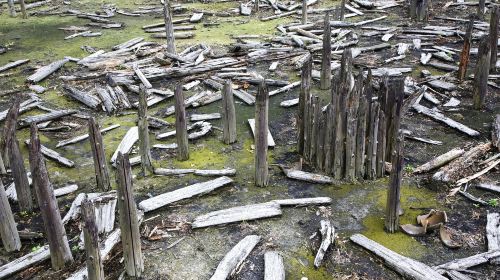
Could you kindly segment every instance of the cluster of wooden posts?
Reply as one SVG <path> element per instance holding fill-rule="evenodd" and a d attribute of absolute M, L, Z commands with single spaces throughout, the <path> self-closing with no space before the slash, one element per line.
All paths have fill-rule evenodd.
<path fill-rule="evenodd" d="M 352 72 L 352 55 L 349 48 L 343 54 L 339 73 L 333 77 L 331 84 L 331 98 L 325 106 L 319 96 L 311 96 L 311 57 L 304 65 L 302 71 L 302 81 L 299 101 L 298 122 L 299 133 L 298 150 L 305 160 L 317 169 L 327 174 L 332 174 L 335 179 L 343 179 L 351 181 L 359 179 L 375 179 L 383 176 L 385 172 L 385 162 L 391 160 L 391 155 L 395 148 L 399 127 L 404 88 L 404 79 L 400 77 L 384 78 L 378 91 L 374 91 L 370 72 L 364 78 L 364 73 L 359 73 L 355 78 Z"/>

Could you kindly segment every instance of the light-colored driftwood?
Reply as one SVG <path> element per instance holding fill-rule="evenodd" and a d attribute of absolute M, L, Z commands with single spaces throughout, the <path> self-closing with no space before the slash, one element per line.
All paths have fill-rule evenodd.
<path fill-rule="evenodd" d="M 408 279 L 421 280 L 435 279 L 436 280 L 444 280 L 448 279 L 442 276 L 432 268 L 422 263 L 398 254 L 374 241 L 360 234 L 356 234 L 350 237 L 350 240 L 355 243 L 372 252 L 376 255 L 383 259 L 386 265 Z"/>
<path fill-rule="evenodd" d="M 268 130 L 267 137 L 268 147 L 274 147 L 276 145 L 272 135 L 269 129 Z M 249 124 L 253 135 L 255 135 L 255 119 L 248 119 L 248 122 Z"/>
<path fill-rule="evenodd" d="M 500 214 L 498 213 L 488 213 L 487 215 L 486 236 L 488 247 L 488 251 L 492 251 L 499 250 L 500 248 Z M 496 258 L 491 260 L 490 259 L 490 263 L 497 264 L 499 264 L 500 260 L 500 258 Z"/>
<path fill-rule="evenodd" d="M 276 203 L 272 202 L 256 204 L 236 207 L 216 211 L 212 212 L 196 217 L 192 225 L 193 228 L 200 228 L 231 223 L 235 222 L 246 221 L 277 216 L 281 215 L 280 205 Z"/>
<path fill-rule="evenodd" d="M 323 261 L 325 255 L 330 246 L 334 243 L 335 237 L 335 230 L 333 226 L 331 224 L 329 220 L 321 220 L 320 223 L 320 228 L 321 238 L 322 240 L 314 261 L 314 265 L 317 269 L 318 268 L 320 267 Z"/>
<path fill-rule="evenodd" d="M 427 172 L 440 167 L 450 162 L 460 156 L 464 153 L 464 149 L 456 148 L 451 150 L 446 153 L 439 156 L 424 164 L 417 167 L 413 172 L 414 173 L 422 173 Z"/>
<path fill-rule="evenodd" d="M 496 250 L 494 251 L 490 251 L 467 257 L 460 259 L 456 259 L 446 263 L 433 267 L 433 269 L 442 274 L 449 270 L 465 270 L 471 267 L 473 267 L 481 264 L 486 263 L 492 259 L 500 257 L 500 250 Z"/>
<path fill-rule="evenodd" d="M 94 206 L 92 202 L 86 199 L 82 203 L 82 215 L 84 222 L 83 230 L 84 240 L 86 255 L 87 275 L 89 280 L 105 280 L 103 266 L 101 259 L 99 247 L 99 239 L 95 216 Z"/>
<path fill-rule="evenodd" d="M 294 206 L 296 207 L 314 205 L 320 205 L 331 204 L 332 200 L 330 197 L 313 197 L 311 198 L 307 198 L 287 199 L 283 199 L 273 200 L 272 202 L 278 203 L 281 206 Z"/>
<path fill-rule="evenodd" d="M 302 170 L 297 170 L 282 168 L 283 171 L 288 178 L 314 183 L 327 184 L 332 184 L 335 180 L 331 177 L 324 175 L 301 171 Z"/>
<path fill-rule="evenodd" d="M 500 186 L 499 186 L 492 184 L 485 183 L 481 183 L 477 185 L 476 184 L 476 189 L 477 188 L 494 192 L 499 193 L 500 193 Z"/>
<path fill-rule="evenodd" d="M 139 127 L 135 126 L 129 129 L 118 146 L 111 158 L 111 163 L 115 162 L 119 152 L 124 153 L 129 153 L 133 146 L 139 139 L 139 133 L 138 128 Z"/>
<path fill-rule="evenodd" d="M 285 280 L 285 271 L 283 262 L 283 258 L 278 252 L 274 251 L 269 251 L 264 254 L 264 263 L 265 269 L 264 276 L 264 280 Z"/>
<path fill-rule="evenodd" d="M 24 270 L 36 264 L 46 260 L 50 258 L 50 253 L 48 245 L 44 245 L 39 249 L 35 251 L 21 257 L 0 267 L 0 279 L 6 278 L 16 273 Z"/>
<path fill-rule="evenodd" d="M 76 136 L 76 137 L 65 140 L 64 140 L 59 141 L 56 147 L 57 148 L 72 144 L 80 142 L 86 140 L 88 137 L 89 139 L 89 134 L 83 134 L 85 135 Z M 119 127 L 121 126 L 119 124 L 115 124 L 110 126 L 109 126 L 100 130 L 100 132 L 101 134 Z"/>
<path fill-rule="evenodd" d="M 138 207 L 146 213 L 168 205 L 178 201 L 196 196 L 202 195 L 208 193 L 233 182 L 233 180 L 228 177 L 223 176 L 219 178 L 205 182 L 198 183 L 170 192 L 166 193 L 144 200 L 139 203 Z"/>
<path fill-rule="evenodd" d="M 259 242 L 261 238 L 256 235 L 249 235 L 244 238 L 237 244 L 226 254 L 217 267 L 216 271 L 210 279 L 211 280 L 223 280 L 227 279 L 237 271 L 239 267 L 244 261 L 250 253 Z"/>
<path fill-rule="evenodd" d="M 22 59 L 24 60 L 19 60 L 12 62 L 6 64 L 2 66 L 0 66 L 0 73 L 5 71 L 16 67 L 26 63 L 29 62 L 29 59 Z"/>
<path fill-rule="evenodd" d="M 19 250 L 21 247 L 21 243 L 15 220 L 3 185 L 0 181 L 0 235 L 4 249 L 8 252 Z"/>
<path fill-rule="evenodd" d="M 68 58 L 64 58 L 64 59 L 53 62 L 51 64 L 44 66 L 40 68 L 33 74 L 27 78 L 27 81 L 31 83 L 36 83 L 41 81 L 59 69 L 70 60 Z"/>

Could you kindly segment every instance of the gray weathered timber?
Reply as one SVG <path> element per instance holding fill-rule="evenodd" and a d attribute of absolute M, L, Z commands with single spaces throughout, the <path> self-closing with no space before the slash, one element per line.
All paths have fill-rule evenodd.
<path fill-rule="evenodd" d="M 330 177 L 325 175 L 317 174 L 306 172 L 299 170 L 294 170 L 290 169 L 282 168 L 283 171 L 288 178 L 314 183 L 327 184 L 331 184 L 335 181 Z"/>
<path fill-rule="evenodd" d="M 177 152 L 177 159 L 181 161 L 189 160 L 188 136 L 187 129 L 186 111 L 185 110 L 184 97 L 182 89 L 182 85 L 180 83 L 176 85 L 175 92 L 175 112 L 176 120 L 175 124 L 176 128 Z"/>
<path fill-rule="evenodd" d="M 332 204 L 332 199 L 329 197 L 313 197 L 311 198 L 307 198 L 287 199 L 281 199 L 273 200 L 272 202 L 278 203 L 279 205 L 283 207 L 288 206 L 293 206 L 297 207 L 299 206 L 320 205 Z"/>
<path fill-rule="evenodd" d="M 36 83 L 41 81 L 59 69 L 70 60 L 68 58 L 64 58 L 64 59 L 53 62 L 51 64 L 44 66 L 40 68 L 33 74 L 27 78 L 27 81 L 31 83 Z"/>
<path fill-rule="evenodd" d="M 259 187 L 267 187 L 269 178 L 268 171 L 267 153 L 268 149 L 268 138 L 270 134 L 268 127 L 268 101 L 269 99 L 267 86 L 264 81 L 264 78 L 259 85 L 256 99 L 255 114 L 255 128 L 254 132 L 255 146 L 255 185 Z"/>
<path fill-rule="evenodd" d="M 363 178 L 365 173 L 365 162 L 366 142 L 367 110 L 368 102 L 364 95 L 360 96 L 360 100 L 357 119 L 358 119 L 357 128 L 356 144 L 355 167 L 355 174 L 356 178 Z"/>
<path fill-rule="evenodd" d="M 164 23 L 167 41 L 167 50 L 168 52 L 173 54 L 177 54 L 175 45 L 174 30 L 173 24 L 172 21 L 172 11 L 170 3 L 170 0 L 165 0 L 163 4 Z"/>
<path fill-rule="evenodd" d="M 57 148 L 72 144 L 80 142 L 85 140 L 89 138 L 89 134 L 83 134 L 85 135 L 76 136 L 76 137 L 65 140 L 60 140 L 56 146 L 56 148 Z M 100 130 L 100 132 L 101 134 L 119 127 L 121 126 L 119 124 L 115 124 L 110 126 L 109 126 Z"/>
<path fill-rule="evenodd" d="M 308 12 L 307 14 L 307 2 L 309 1 L 305 0 L 302 0 L 302 18 L 301 20 L 302 24 L 307 24 L 308 17 L 307 16 Z"/>
<path fill-rule="evenodd" d="M 379 103 L 376 102 L 371 105 L 369 124 L 369 133 L 367 136 L 366 165 L 366 170 L 365 175 L 368 179 L 372 179 L 372 180 L 376 178 L 376 159 L 378 132 L 378 117 L 380 109 Z"/>
<path fill-rule="evenodd" d="M 135 37 L 137 38 L 133 38 L 125 42 L 118 45 L 113 46 L 112 49 L 115 50 L 121 50 L 130 48 L 139 43 L 145 40 L 144 39 L 143 37 Z"/>
<path fill-rule="evenodd" d="M 140 69 L 137 64 L 133 64 L 133 69 L 136 75 L 142 83 L 143 84 L 145 88 L 150 89 L 153 87 L 151 84 L 144 75 Z"/>
<path fill-rule="evenodd" d="M 413 172 L 414 173 L 422 173 L 430 171 L 440 167 L 450 162 L 460 156 L 464 153 L 464 150 L 459 148 L 455 148 L 435 158 L 430 161 L 423 164 L 417 167 Z"/>
<path fill-rule="evenodd" d="M 359 234 L 355 234 L 350 237 L 351 241 L 370 251 L 384 260 L 386 265 L 407 279 L 420 280 L 426 280 L 430 279 L 441 280 L 446 280 L 446 277 L 442 276 L 432 268 L 422 263 L 398 254 L 374 241 L 369 239 L 363 235 Z"/>
<path fill-rule="evenodd" d="M 484 101 L 486 97 L 488 88 L 488 79 L 490 67 L 491 53 L 489 38 L 488 36 L 483 36 L 480 41 L 478 51 L 478 58 L 475 71 L 474 77 L 473 100 L 474 109 L 479 110 L 483 108 Z"/>
<path fill-rule="evenodd" d="M 329 220 L 321 220 L 320 223 L 320 232 L 322 241 L 315 257 L 314 264 L 315 268 L 319 268 L 321 265 L 323 261 L 325 255 L 330 246 L 334 243 L 335 237 L 335 230 L 333 226 L 331 224 Z"/>
<path fill-rule="evenodd" d="M 236 142 L 236 138 L 237 134 L 236 129 L 236 116 L 234 102 L 232 84 L 230 80 L 227 80 L 224 85 L 222 92 L 222 101 L 223 107 L 222 111 L 223 121 L 223 142 L 226 144 L 230 144 Z"/>
<path fill-rule="evenodd" d="M 498 193 L 500 193 L 500 186 L 499 186 L 492 184 L 485 183 L 481 183 L 477 185 L 476 184 L 476 189 L 477 188 L 481 189 Z"/>
<path fill-rule="evenodd" d="M 141 277 L 144 270 L 143 258 L 142 253 L 140 237 L 139 224 L 136 205 L 134 199 L 131 169 L 128 154 L 123 154 L 119 151 L 117 158 L 117 169 L 116 174 L 118 197 L 118 205 L 121 234 L 123 253 L 125 261 L 125 270 L 128 275 L 132 277 Z"/>
<path fill-rule="evenodd" d="M 491 137 L 493 146 L 498 147 L 496 148 L 500 150 L 500 114 L 497 114 L 494 119 L 493 121 L 492 128 Z"/>
<path fill-rule="evenodd" d="M 19 121 L 19 125 L 20 127 L 24 127 L 28 126 L 32 123 L 36 123 L 35 124 L 44 122 L 56 119 L 77 113 L 77 112 L 78 111 L 69 109 L 70 110 L 64 110 L 54 111 L 44 114 L 32 116 L 27 117 Z"/>
<path fill-rule="evenodd" d="M 264 280 L 285 280 L 285 271 L 283 262 L 283 258 L 278 252 L 274 251 L 269 251 L 264 254 L 264 263 L 265 269 L 264 276 Z"/>
<path fill-rule="evenodd" d="M 21 242 L 19 236 L 16 223 L 3 185 L 0 181 L 0 235 L 4 249 L 8 252 L 20 250 L 21 246 Z"/>
<path fill-rule="evenodd" d="M 254 235 L 249 235 L 244 238 L 240 241 L 226 254 L 217 267 L 215 272 L 209 280 L 226 280 L 232 275 L 236 273 L 238 269 L 261 239 L 260 236 Z M 258 0 L 255 2 L 258 3 Z"/>
<path fill-rule="evenodd" d="M 147 113 L 146 90 L 142 85 L 140 88 L 139 101 L 138 123 L 139 139 L 139 151 L 141 159 L 141 167 L 143 175 L 146 176 L 151 175 L 153 172 L 152 160 L 150 147 L 149 132 L 149 127 L 147 117 Z"/>
<path fill-rule="evenodd" d="M 412 105 L 412 108 L 416 111 L 425 115 L 437 121 L 444 123 L 449 126 L 458 130 L 470 136 L 477 136 L 481 133 L 451 119 L 447 117 L 443 114 L 437 111 L 433 110 L 430 109 L 424 106 L 417 103 L 416 103 Z"/>
<path fill-rule="evenodd" d="M 48 244 L 44 246 L 34 252 L 32 252 L 12 261 L 0 267 L 0 279 L 3 279 L 32 266 L 36 264 L 46 260 L 50 258 L 50 253 Z"/>
<path fill-rule="evenodd" d="M 96 84 L 95 87 L 97 93 L 102 102 L 107 113 L 110 114 L 117 109 L 113 101 L 113 99 L 110 93 L 107 89 Z"/>
<path fill-rule="evenodd" d="M 90 140 L 90 145 L 94 163 L 94 167 L 96 179 L 97 187 L 104 191 L 108 191 L 111 187 L 111 183 L 109 174 L 109 170 L 106 163 L 104 148 L 101 131 L 100 131 L 99 126 L 95 121 L 93 117 L 91 117 L 88 122 L 89 130 L 89 134 L 87 134 Z"/>
<path fill-rule="evenodd" d="M 190 119 L 192 122 L 212 120 L 220 119 L 223 116 L 219 113 L 210 113 L 208 114 L 192 114 L 190 115 Z"/>
<path fill-rule="evenodd" d="M 496 69 L 497 58 L 498 52 L 498 44 L 499 12 L 499 8 L 497 4 L 493 5 L 492 4 L 491 11 L 490 22 L 489 27 L 490 49 L 491 52 L 490 57 L 490 72 L 494 72 Z"/>
<path fill-rule="evenodd" d="M 98 108 L 96 107 L 101 104 L 101 101 L 97 98 L 92 95 L 86 93 L 68 85 L 63 85 L 63 87 L 68 95 L 74 99 L 93 109 L 94 109 Z"/>
<path fill-rule="evenodd" d="M 133 146 L 139 139 L 139 133 L 138 128 L 136 125 L 135 127 L 131 127 L 127 132 L 120 143 L 112 156 L 111 160 L 111 164 L 115 162 L 119 152 L 123 153 L 122 154 L 130 152 Z"/>
<path fill-rule="evenodd" d="M 52 186 L 49 180 L 44 158 L 41 152 L 41 147 L 36 126 L 33 122 L 30 129 L 30 140 L 29 151 L 30 167 L 33 180 L 33 185 L 36 191 L 37 199 L 44 225 L 46 236 L 49 244 L 52 267 L 55 270 L 59 270 L 65 267 L 66 264 L 73 262 L 73 259 L 62 220 Z"/>
<path fill-rule="evenodd" d="M 400 206 L 401 186 L 403 174 L 403 163 L 404 159 L 403 154 L 404 146 L 403 148 L 403 143 L 404 135 L 393 135 L 397 137 L 394 150 L 392 152 L 392 158 L 391 162 L 392 166 L 387 195 L 386 215 L 385 222 L 385 229 L 390 233 L 396 232 L 399 228 L 399 216 Z"/>
<path fill-rule="evenodd" d="M 500 257 L 500 250 L 496 250 L 494 251 L 490 251 L 467 257 L 460 259 L 456 259 L 446 263 L 437 266 L 431 267 L 439 273 L 444 274 L 448 270 L 465 270 L 471 267 L 486 263 L 491 260 Z"/>
<path fill-rule="evenodd" d="M 484 18 L 485 12 L 486 0 L 480 0 L 478 1 L 477 12 L 477 18 L 481 20 L 485 19 Z"/>
<path fill-rule="evenodd" d="M 232 176 L 236 174 L 236 169 L 228 168 L 223 168 L 225 169 L 213 170 L 204 170 L 198 169 L 194 170 L 194 174 L 200 176 Z"/>
<path fill-rule="evenodd" d="M 48 159 L 52 160 L 64 166 L 69 167 L 69 168 L 74 167 L 75 163 L 72 161 L 62 156 L 62 155 L 55 151 L 41 144 L 40 149 L 41 153 Z M 30 144 L 30 140 L 26 140 L 25 142 L 28 146 Z"/>
<path fill-rule="evenodd" d="M 86 255 L 87 275 L 89 280 L 105 280 L 103 266 L 101 259 L 99 248 L 99 240 L 98 231 L 95 219 L 94 203 L 86 199 L 82 202 L 81 208 L 82 216 L 84 223 L 83 229 L 84 241 Z"/>
<path fill-rule="evenodd" d="M 257 219 L 268 218 L 281 215 L 282 213 L 280 207 L 280 205 L 274 202 L 266 202 L 268 203 L 255 204 L 236 207 L 215 211 L 196 217 L 192 224 L 192 228 L 200 228 L 231 223 L 243 221 L 248 221 Z"/>
<path fill-rule="evenodd" d="M 273 137 L 269 129 L 267 131 L 267 139 L 268 147 L 273 147 L 276 145 Z M 256 124 L 255 119 L 248 119 L 248 122 L 251 129 L 253 135 L 255 136 L 256 131 L 255 128 Z"/>
<path fill-rule="evenodd" d="M 428 17 L 428 0 L 411 0 L 410 3 L 410 17 L 415 20 L 418 21 L 427 21 Z"/>
<path fill-rule="evenodd" d="M 498 213 L 487 213 L 487 214 L 486 237 L 488 246 L 488 251 L 495 251 L 500 249 L 500 214 Z M 499 264 L 500 260 L 500 258 L 496 258 L 491 260 L 490 259 L 490 263 L 495 264 Z"/>
<path fill-rule="evenodd" d="M 320 88 L 324 90 L 329 89 L 331 85 L 331 79 L 332 77 L 331 70 L 331 24 L 324 24 L 323 39 L 322 60 L 321 69 L 320 84 Z M 324 19 L 324 23 L 330 23 L 330 15 L 328 11 L 327 12 Z"/>
<path fill-rule="evenodd" d="M 21 59 L 23 60 L 19 60 L 12 62 L 8 63 L 2 66 L 0 66 L 0 73 L 5 71 L 16 67 L 24 64 L 30 61 L 29 59 Z"/>
<path fill-rule="evenodd" d="M 466 33 L 464 39 L 464 44 L 462 48 L 462 50 L 460 54 L 460 59 L 458 73 L 458 78 L 460 82 L 464 79 L 467 71 L 467 67 L 469 62 L 470 53 L 472 38 L 472 33 L 474 25 L 474 21 L 475 17 L 472 15 L 470 15 L 466 30 Z"/>
<path fill-rule="evenodd" d="M 308 53 L 306 57 L 305 62 L 301 70 L 301 85 L 299 99 L 299 105 L 297 117 L 298 137 L 298 145 L 297 149 L 299 154 L 302 155 L 304 151 L 305 123 L 304 117 L 306 108 L 309 101 L 311 85 L 312 75 L 312 56 Z"/>
<path fill-rule="evenodd" d="M 196 196 L 199 196 L 208 193 L 233 182 L 233 180 L 227 177 L 223 176 L 216 179 L 204 182 L 198 183 L 170 192 L 166 193 L 144 200 L 139 203 L 138 207 L 146 213 L 160 208 L 171 204 L 178 201 Z"/>

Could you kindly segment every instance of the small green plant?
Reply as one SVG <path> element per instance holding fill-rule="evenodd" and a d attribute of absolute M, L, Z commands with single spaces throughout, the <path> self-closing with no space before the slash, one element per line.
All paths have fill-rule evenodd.
<path fill-rule="evenodd" d="M 22 218 L 26 218 L 29 217 L 29 212 L 25 211 L 21 211 L 20 214 L 20 215 Z"/>
<path fill-rule="evenodd" d="M 77 252 L 80 250 L 79 246 L 76 244 L 72 246 L 71 250 L 76 253 Z"/>
<path fill-rule="evenodd" d="M 487 201 L 488 204 L 493 207 L 498 207 L 499 203 L 498 199 L 496 197 L 495 199 L 491 199 Z"/>
<path fill-rule="evenodd" d="M 31 248 L 31 252 L 35 252 L 39 250 L 39 248 L 40 250 L 42 246 L 41 245 L 37 245 Z"/>
<path fill-rule="evenodd" d="M 411 164 L 407 164 L 404 169 L 406 173 L 413 173 L 414 169 L 414 168 Z"/>

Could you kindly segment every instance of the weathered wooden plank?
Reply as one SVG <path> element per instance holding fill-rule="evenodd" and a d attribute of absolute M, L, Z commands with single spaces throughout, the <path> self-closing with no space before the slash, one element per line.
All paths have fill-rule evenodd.
<path fill-rule="evenodd" d="M 268 130 L 267 139 L 268 143 L 268 147 L 274 147 L 276 145 L 274 141 L 273 137 L 269 129 Z M 248 122 L 249 124 L 253 135 L 255 135 L 255 119 L 248 119 Z"/>
<path fill-rule="evenodd" d="M 70 60 L 68 58 L 64 58 L 64 59 L 53 62 L 51 64 L 44 66 L 40 68 L 33 74 L 27 78 L 27 81 L 31 83 L 36 83 L 41 81 L 59 69 Z"/>
<path fill-rule="evenodd" d="M 84 240 L 86 255 L 87 275 L 89 280 L 105 280 L 103 266 L 100 254 L 99 245 L 99 239 L 95 216 L 94 206 L 92 202 L 86 199 L 82 203 L 82 215 L 84 222 L 83 230 Z"/>
<path fill-rule="evenodd" d="M 256 235 L 249 235 L 244 238 L 240 241 L 226 254 L 217 267 L 215 272 L 209 280 L 224 280 L 228 278 L 235 273 L 250 253 L 259 242 L 261 238 Z"/>
<path fill-rule="evenodd" d="M 62 156 L 62 155 L 55 151 L 43 145 L 39 145 L 41 146 L 40 150 L 43 155 L 48 159 L 50 159 L 58 163 L 67 167 L 71 168 L 75 166 L 74 162 Z M 26 140 L 25 142 L 29 147 L 30 143 L 30 140 Z"/>
<path fill-rule="evenodd" d="M 444 280 L 448 279 L 442 276 L 432 268 L 422 263 L 398 254 L 374 241 L 360 234 L 356 234 L 350 237 L 351 241 L 372 252 L 376 255 L 383 259 L 386 265 L 400 274 L 404 277 L 409 279 L 420 280 L 434 279 L 437 280 Z"/>
<path fill-rule="evenodd" d="M 3 185 L 0 181 L 0 235 L 4 249 L 8 252 L 20 250 L 21 246 L 21 243 L 15 220 Z"/>
<path fill-rule="evenodd" d="M 175 90 L 175 109 L 176 123 L 175 121 L 176 129 L 177 151 L 177 159 L 181 161 L 189 160 L 189 155 L 188 138 L 186 117 L 184 97 L 181 83 L 177 83 Z"/>
<path fill-rule="evenodd" d="M 330 177 L 325 175 L 317 174 L 306 172 L 299 170 L 297 170 L 282 168 L 283 171 L 288 178 L 314 183 L 327 184 L 332 184 L 334 181 L 334 179 Z"/>
<path fill-rule="evenodd" d="M 71 110 L 64 110 L 54 111 L 44 114 L 32 116 L 27 117 L 19 121 L 19 125 L 20 127 L 24 127 L 28 126 L 32 123 L 41 123 L 60 118 L 61 117 L 71 115 L 77 113 L 77 110 L 73 110 L 69 109 Z"/>
<path fill-rule="evenodd" d="M 282 213 L 279 204 L 272 202 L 267 203 L 255 204 L 236 207 L 215 211 L 196 217 L 192 225 L 193 228 L 200 228 L 243 221 L 247 221 L 264 218 L 268 218 L 281 215 Z"/>
<path fill-rule="evenodd" d="M 440 167 L 450 162 L 460 156 L 464 153 L 464 149 L 456 148 L 451 150 L 446 153 L 439 156 L 424 164 L 417 167 L 413 172 L 414 173 L 422 173 L 427 172 Z"/>
<path fill-rule="evenodd" d="M 44 245 L 44 246 L 37 250 L 21 257 L 0 267 L 0 279 L 6 278 L 16 273 L 24 270 L 36 264 L 46 260 L 50 258 L 50 251 L 48 245 Z"/>
<path fill-rule="evenodd" d="M 274 251 L 269 251 L 264 254 L 264 263 L 265 269 L 264 276 L 264 280 L 285 280 L 285 271 L 282 257 L 278 252 Z M 305 2 L 307 1 L 302 1 Z"/>
<path fill-rule="evenodd" d="M 487 214 L 486 237 L 488 246 L 488 251 L 495 251 L 500 249 L 500 214 L 498 213 L 487 213 Z M 500 258 L 497 258 L 490 260 L 490 263 L 497 264 L 500 262 Z"/>
<path fill-rule="evenodd" d="M 496 250 L 494 251 L 490 251 L 482 253 L 468 257 L 453 260 L 449 262 L 433 267 L 433 269 L 442 274 L 449 270 L 465 270 L 472 267 L 485 263 L 493 259 L 500 257 L 500 250 Z"/>
<path fill-rule="evenodd" d="M 56 148 L 62 147 L 67 145 L 77 143 L 85 140 L 89 138 L 89 134 L 83 134 L 85 135 L 76 136 L 76 137 L 65 140 L 60 140 L 56 146 Z M 120 127 L 120 124 L 116 124 L 109 126 L 100 130 L 100 132 L 101 134 L 114 129 Z"/>
<path fill-rule="evenodd" d="M 30 61 L 29 59 L 21 59 L 23 60 L 19 60 L 12 62 L 8 63 L 2 66 L 0 66 L 0 73 L 5 71 L 16 67 L 26 63 Z"/>
<path fill-rule="evenodd" d="M 111 163 L 115 162 L 119 152 L 124 153 L 129 153 L 133 146 L 139 139 L 138 127 L 134 126 L 129 129 L 118 146 L 111 158 Z"/>
<path fill-rule="evenodd" d="M 144 200 L 139 203 L 138 207 L 146 213 L 160 208 L 181 200 L 205 194 L 224 186 L 233 182 L 233 180 L 228 177 L 223 176 L 219 178 L 205 182 L 199 183 L 194 184 L 171 192 L 166 193 Z"/>

